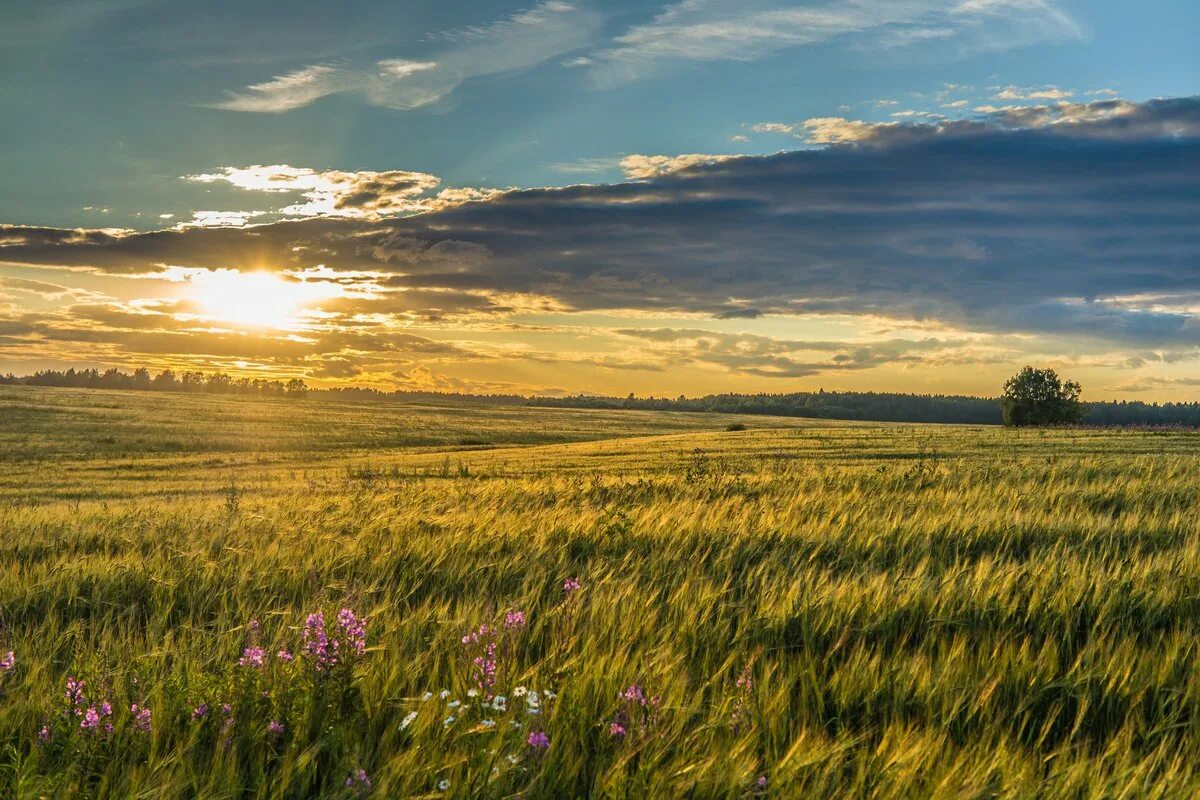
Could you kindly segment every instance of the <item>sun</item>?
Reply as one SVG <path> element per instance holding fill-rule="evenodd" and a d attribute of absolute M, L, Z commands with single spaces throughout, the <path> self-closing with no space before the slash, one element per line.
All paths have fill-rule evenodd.
<path fill-rule="evenodd" d="M 317 302 L 337 296 L 341 293 L 339 287 L 330 283 L 291 280 L 266 272 L 244 272 L 234 269 L 219 269 L 193 274 L 188 281 L 187 297 L 195 303 L 206 317 L 243 327 L 287 329 L 296 327 L 302 320 L 305 311 Z"/>

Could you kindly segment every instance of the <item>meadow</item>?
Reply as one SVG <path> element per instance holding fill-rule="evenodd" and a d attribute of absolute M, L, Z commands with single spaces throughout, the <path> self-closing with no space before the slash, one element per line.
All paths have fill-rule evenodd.
<path fill-rule="evenodd" d="M 1200 454 L 1198 433 L 853 423 L 684 413 L 339 402 L 0 387 L 0 797 L 159 798 L 461 797 L 514 798 L 1189 798 L 1200 796 Z"/>

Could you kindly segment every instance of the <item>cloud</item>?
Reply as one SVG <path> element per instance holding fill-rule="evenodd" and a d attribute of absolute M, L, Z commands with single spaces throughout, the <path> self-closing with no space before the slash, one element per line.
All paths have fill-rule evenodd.
<path fill-rule="evenodd" d="M 590 54 L 586 66 L 599 86 L 610 86 L 634 80 L 676 61 L 753 61 L 787 48 L 845 40 L 861 48 L 905 47 L 952 38 L 961 39 L 963 50 L 993 49 L 1038 41 L 1082 37 L 1082 29 L 1067 13 L 1048 0 L 865 0 L 798 6 L 778 0 L 682 0 L 667 7 L 649 21 L 630 27 L 607 47 Z"/>
<path fill-rule="evenodd" d="M 893 113 L 891 117 L 931 119 L 930 123 L 914 125 L 895 122 L 872 122 L 836 117 L 811 118 L 799 123 L 766 122 L 752 125 L 755 132 L 791 135 L 809 144 L 877 143 L 894 146 L 902 140 L 963 136 L 999 129 L 1038 129 L 1079 138 L 1109 138 L 1122 139 L 1168 137 L 1191 137 L 1200 134 L 1200 112 L 1193 98 L 1136 103 L 1119 99 L 1079 103 L 1064 102 L 1047 105 L 980 106 L 975 108 L 978 117 L 952 120 L 927 112 L 908 111 Z"/>
<path fill-rule="evenodd" d="M 440 315 L 493 313 L 523 305 L 570 311 L 619 310 L 642 314 L 739 315 L 843 315 L 918 323 L 977 333 L 1084 339 L 1141 349 L 1200 345 L 1200 261 L 1200 97 L 1133 103 L 1117 100 L 992 112 L 977 118 L 933 123 L 800 123 L 794 133 L 832 143 L 764 157 L 737 157 L 619 184 L 514 190 L 416 215 L 375 219 L 321 217 L 240 228 L 200 228 L 143 233 L 0 226 L 0 261 L 91 269 L 120 274 L 150 274 L 177 267 L 303 270 L 319 265 L 330 274 L 373 274 L 388 291 L 412 291 Z M 780 372 L 822 361 L 778 352 Z"/>
<path fill-rule="evenodd" d="M 887 365 L 957 363 L 975 360 L 968 340 L 927 338 L 920 340 L 896 339 L 868 342 L 852 342 L 817 340 L 794 340 L 744 333 L 725 333 L 699 329 L 658 328 L 654 329 L 621 329 L 614 331 L 619 335 L 643 341 L 653 346 L 644 356 L 650 359 L 659 359 L 673 365 L 694 363 L 719 367 L 731 373 L 776 378 L 795 378 L 842 371 L 860 371 Z"/>
<path fill-rule="evenodd" d="M 683 154 L 674 156 L 633 154 L 621 158 L 620 165 L 626 178 L 633 180 L 644 180 L 680 172 L 699 166 L 715 164 L 736 157 L 729 155 Z"/>
<path fill-rule="evenodd" d="M 349 172 L 336 170 L 320 171 L 283 165 L 224 167 L 214 173 L 185 176 L 186 180 L 205 183 L 223 182 L 244 190 L 298 193 L 303 201 L 280 208 L 275 213 L 291 218 L 320 216 L 374 218 L 403 213 L 412 213 L 430 208 L 430 198 L 417 199 L 439 186 L 440 180 L 435 176 L 424 173 L 397 170 L 380 172 L 372 171 Z"/>
<path fill-rule="evenodd" d="M 325 96 L 357 88 L 360 75 L 328 65 L 311 65 L 246 87 L 242 92 L 229 92 L 225 100 L 215 104 L 214 107 L 232 111 L 267 113 L 281 113 L 303 107 Z"/>
<path fill-rule="evenodd" d="M 228 94 L 212 107 L 239 112 L 280 113 L 304 107 L 323 97 L 346 93 L 372 105 L 398 110 L 410 110 L 435 104 L 467 80 L 483 76 L 522 71 L 592 43 L 603 19 L 596 12 L 557 0 L 549 0 L 488 25 L 435 34 L 426 38 L 438 46 L 427 58 L 415 59 L 394 57 L 357 65 L 313 64 Z"/>
<path fill-rule="evenodd" d="M 253 219 L 264 215 L 268 212 L 260 211 L 230 211 L 202 210 L 193 212 L 192 219 L 180 223 L 175 227 L 182 229 L 197 227 L 244 227 Z"/>
<path fill-rule="evenodd" d="M 997 91 L 995 98 L 1001 100 L 1045 100 L 1060 101 L 1067 100 L 1074 96 L 1077 92 L 1061 89 L 1055 86 L 1037 87 L 1028 87 L 1024 88 L 1010 85 Z"/>

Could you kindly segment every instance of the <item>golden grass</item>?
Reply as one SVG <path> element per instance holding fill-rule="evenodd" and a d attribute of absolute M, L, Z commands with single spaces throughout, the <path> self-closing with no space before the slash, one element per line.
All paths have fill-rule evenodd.
<path fill-rule="evenodd" d="M 1200 699 L 1196 639 L 1200 626 L 1200 463 L 1194 434 L 845 424 L 743 417 L 750 431 L 724 432 L 728 418 L 500 409 L 294 406 L 242 399 L 102 394 L 114 407 L 95 411 L 93 393 L 11 389 L 3 400 L 127 418 L 97 450 L 82 449 L 87 424 L 24 420 L 26 456 L 6 460 L 0 487 L 0 622 L 19 663 L 0 683 L 0 797 L 350 797 L 343 782 L 353 769 L 366 769 L 377 797 L 751 797 L 762 775 L 772 797 L 971 798 L 1182 798 L 1200 795 Z M 257 680 L 274 694 L 242 715 L 229 743 L 189 719 L 199 699 L 246 698 L 246 679 L 236 666 L 250 618 L 261 620 L 266 650 L 297 646 L 305 613 L 344 605 L 367 614 L 371 649 L 334 690 L 303 670 L 273 666 Z M 510 697 L 516 685 L 554 689 L 559 696 L 531 721 L 513 700 L 506 717 L 477 707 L 445 729 L 446 700 L 418 698 L 446 687 L 462 702 L 473 677 L 459 638 L 514 607 L 526 611 L 530 625 L 502 642 L 498 691 Z M 60 730 L 63 680 L 83 674 L 114 699 L 116 731 L 104 744 L 38 744 L 42 724 Z M 620 690 L 636 682 L 663 699 L 646 732 L 615 741 L 608 733 Z M 127 706 L 140 700 L 155 710 L 152 734 L 134 731 Z M 270 714 L 286 713 L 288 734 L 274 744 L 261 732 Z M 552 747 L 541 757 L 524 743 L 531 725 L 548 733 Z M 325 437 L 310 425 L 339 419 L 359 427 Z M 405 419 L 407 443 L 385 445 L 391 421 Z M 209 435 L 232 417 L 248 420 L 235 436 Z M 729 722 L 739 698 L 751 711 L 737 730 Z M 570 576 L 585 587 L 567 602 L 560 586 Z M 144 414 L 179 421 L 158 434 Z M 754 689 L 741 695 L 734 682 L 748 668 Z M 492 446 L 457 444 L 467 430 Z M 490 715 L 503 721 L 493 730 L 471 726 Z M 22 440 L 21 429 L 4 426 L 5 442 Z M 190 443 L 180 452 L 163 452 L 166 440 Z"/>

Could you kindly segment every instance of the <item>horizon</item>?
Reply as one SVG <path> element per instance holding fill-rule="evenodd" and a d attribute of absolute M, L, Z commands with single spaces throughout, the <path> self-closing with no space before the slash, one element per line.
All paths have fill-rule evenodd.
<path fill-rule="evenodd" d="M 1200 11 L 1164 1 L 1091 5 L 1078 0 L 1011 0 L 838 4 L 776 1 L 415 3 L 406 8 L 368 0 L 341 5 L 248 3 L 193 8 L 147 0 L 20 2 L 0 13 L 4 148 L 0 161 L 0 374 L 80 367 L 216 372 L 336 387 L 473 394 L 703 395 L 838 391 L 990 397 L 1027 362 L 1083 383 L 1084 399 L 1183 402 L 1200 400 L 1200 229 L 1200 54 L 1194 46 Z"/>

